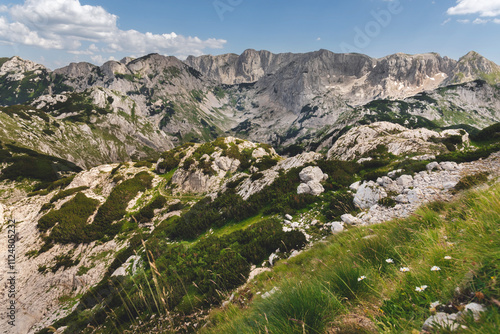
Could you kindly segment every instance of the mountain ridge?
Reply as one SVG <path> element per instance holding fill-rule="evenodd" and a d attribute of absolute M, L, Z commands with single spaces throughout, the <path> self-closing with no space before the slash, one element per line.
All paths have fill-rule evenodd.
<path fill-rule="evenodd" d="M 94 113 L 91 119 L 103 125 L 110 122 L 105 119 L 113 116 L 113 122 L 125 136 L 140 136 L 138 154 L 144 158 L 146 148 L 157 149 L 158 136 L 152 133 L 160 130 L 165 141 L 164 147 L 173 147 L 186 142 L 203 142 L 230 135 L 270 144 L 283 151 L 294 145 L 299 145 L 302 149 L 315 150 L 329 145 L 343 128 L 374 119 L 404 122 L 408 125 L 453 126 L 460 124 L 481 128 L 500 121 L 498 84 L 500 80 L 500 67 L 475 52 L 471 52 L 457 60 L 431 53 L 412 55 L 399 53 L 375 59 L 361 54 L 339 54 L 326 50 L 303 53 L 276 53 L 248 49 L 240 55 L 232 54 L 213 56 L 188 57 L 184 62 L 174 57 L 151 54 L 135 59 L 125 58 L 120 61 L 109 61 L 100 66 L 84 62 L 76 63 L 51 71 L 44 67 L 17 57 L 1 60 L 0 73 L 0 105 L 28 104 L 28 108 L 39 109 L 33 102 L 44 95 L 46 100 L 55 99 L 59 93 L 72 102 L 71 94 L 88 94 L 102 88 L 111 103 L 97 103 L 102 106 L 109 105 L 108 116 L 99 114 L 91 102 L 86 108 L 71 106 L 72 113 L 60 112 L 55 116 L 62 121 L 77 118 L 79 122 L 91 127 L 90 118 L 77 116 L 73 113 Z M 456 90 L 478 80 L 484 81 L 466 95 Z M 151 127 L 151 131 L 145 132 L 128 120 L 136 120 Z M 417 98 L 421 96 L 433 95 L 432 99 Z M 130 157 L 131 148 L 122 157 Z M 46 153 L 58 154 L 55 148 Z M 100 163 L 117 162 L 111 159 Z"/>

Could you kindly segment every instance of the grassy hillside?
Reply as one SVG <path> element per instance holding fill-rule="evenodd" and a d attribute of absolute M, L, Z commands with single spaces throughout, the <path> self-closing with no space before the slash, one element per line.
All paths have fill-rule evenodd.
<path fill-rule="evenodd" d="M 210 319 L 211 324 L 203 333 L 398 333 L 418 333 L 426 319 L 436 311 L 430 304 L 438 301 L 444 305 L 452 305 L 445 309 L 450 313 L 463 309 L 464 304 L 475 302 L 486 305 L 487 310 L 477 323 L 468 315 L 458 333 L 497 333 L 500 326 L 500 289 L 499 282 L 500 244 L 499 232 L 500 222 L 500 185 L 496 184 L 489 189 L 466 193 L 453 203 L 436 202 L 429 204 L 407 219 L 393 221 L 379 225 L 354 229 L 335 236 L 292 259 L 283 261 L 270 272 L 262 274 L 252 283 L 240 291 L 226 308 L 212 312 Z M 403 267 L 410 268 L 406 273 L 399 270 Z M 265 299 L 264 294 L 269 291 L 274 292 Z M 438 306 L 437 311 L 443 311 L 446 307 Z M 448 333 L 443 327 L 437 332 Z M 432 270 L 435 265 L 441 270 Z"/>

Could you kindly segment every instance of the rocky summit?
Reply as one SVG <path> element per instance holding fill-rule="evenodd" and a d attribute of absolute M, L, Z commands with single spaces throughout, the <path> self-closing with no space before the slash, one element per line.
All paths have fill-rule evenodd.
<path fill-rule="evenodd" d="M 336 54 L 326 50 L 300 54 L 247 50 L 241 55 L 187 57 L 186 61 L 156 54 L 107 62 L 101 66 L 79 62 L 53 71 L 18 57 L 0 59 L 0 258 L 7 259 L 13 276 L 0 289 L 0 305 L 13 305 L 11 313 L 0 313 L 0 333 L 12 333 L 10 321 L 16 321 L 16 334 L 77 333 L 113 334 L 117 333 L 354 332 L 374 333 L 387 330 L 432 332 L 439 326 L 486 333 L 499 322 L 497 284 L 500 151 L 500 67 L 473 51 L 456 61 L 433 53 L 417 55 L 396 54 L 378 59 L 358 54 Z"/>

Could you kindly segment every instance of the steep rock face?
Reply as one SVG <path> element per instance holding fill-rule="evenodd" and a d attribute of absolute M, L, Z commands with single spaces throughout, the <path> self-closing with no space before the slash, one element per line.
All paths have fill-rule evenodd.
<path fill-rule="evenodd" d="M 206 55 L 198 57 L 190 56 L 184 62 L 202 73 L 208 78 L 226 85 L 231 85 L 245 83 L 252 83 L 267 75 L 272 73 L 300 55 L 290 53 L 276 54 L 264 50 L 260 51 L 249 49 L 244 51 L 241 55 L 232 54 L 228 54 L 217 56 Z"/>
<path fill-rule="evenodd" d="M 459 136 L 463 145 L 468 145 L 468 136 L 465 131 L 453 130 L 454 131 L 446 130 L 441 133 L 423 128 L 411 130 L 397 124 L 386 122 L 378 122 L 373 124 L 356 127 L 350 130 L 338 139 L 328 152 L 328 159 L 333 158 L 343 160 L 349 160 L 358 159 L 374 151 L 379 150 L 396 155 L 409 154 L 407 153 L 434 154 L 438 151 L 446 151 L 445 145 L 439 142 L 439 139 L 454 136 Z"/>

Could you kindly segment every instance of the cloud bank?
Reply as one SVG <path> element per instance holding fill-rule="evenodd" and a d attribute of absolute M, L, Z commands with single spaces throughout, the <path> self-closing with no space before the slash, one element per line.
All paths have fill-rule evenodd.
<path fill-rule="evenodd" d="M 50 49 L 65 50 L 71 54 L 93 55 L 96 60 L 104 54 L 112 54 L 118 52 L 122 52 L 130 54 L 143 54 L 155 52 L 183 57 L 190 55 L 202 55 L 204 49 L 221 49 L 225 44 L 226 40 L 213 38 L 202 40 L 197 37 L 185 37 L 174 32 L 162 34 L 145 33 L 134 30 L 122 30 L 118 28 L 117 23 L 118 17 L 108 12 L 100 6 L 81 5 L 79 0 L 27 0 L 21 5 L 0 5 L 0 41 L 4 43 L 26 45 Z"/>

